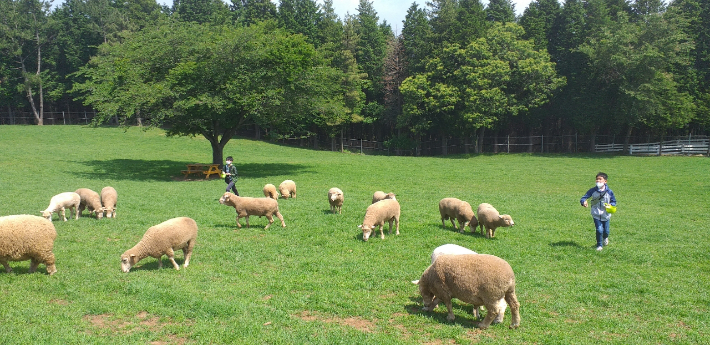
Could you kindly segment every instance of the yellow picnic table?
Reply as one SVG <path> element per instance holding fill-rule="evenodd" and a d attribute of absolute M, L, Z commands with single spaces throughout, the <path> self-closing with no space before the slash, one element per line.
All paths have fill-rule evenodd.
<path fill-rule="evenodd" d="M 191 174 L 200 174 L 200 173 L 205 175 L 205 179 L 207 179 L 213 174 L 219 176 L 221 172 L 220 167 L 219 169 L 219 164 L 187 164 L 187 170 L 181 170 L 181 173 L 186 177 Z"/>

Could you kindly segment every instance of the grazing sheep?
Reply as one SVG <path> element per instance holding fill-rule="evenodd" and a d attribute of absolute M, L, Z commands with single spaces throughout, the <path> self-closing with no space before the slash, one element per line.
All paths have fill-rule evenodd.
<path fill-rule="evenodd" d="M 372 202 L 373 204 L 379 201 L 386 199 L 391 199 L 396 200 L 396 197 L 394 193 L 385 193 L 381 191 L 376 191 L 373 195 Z"/>
<path fill-rule="evenodd" d="M 116 190 L 112 187 L 108 186 L 101 189 L 101 202 L 107 218 L 115 218 L 116 216 L 117 194 Z"/>
<path fill-rule="evenodd" d="M 511 216 L 506 214 L 502 215 L 491 205 L 487 203 L 481 203 L 478 207 L 477 211 L 479 228 L 480 226 L 481 235 L 484 235 L 484 226 L 486 230 L 486 238 L 491 238 L 495 236 L 495 231 L 497 227 L 506 227 L 513 226 L 514 222 Z"/>
<path fill-rule="evenodd" d="M 176 217 L 151 227 L 147 230 L 141 240 L 132 248 L 124 252 L 121 256 L 121 268 L 124 273 L 128 273 L 133 266 L 143 259 L 150 256 L 157 259 L 159 264 L 159 268 L 162 268 L 162 256 L 167 255 L 176 270 L 179 270 L 179 265 L 175 262 L 174 255 L 174 251 L 182 249 L 184 256 L 184 263 L 183 267 L 188 267 L 189 263 L 196 240 L 198 228 L 196 223 L 193 219 L 186 217 Z"/>
<path fill-rule="evenodd" d="M 374 231 L 375 227 L 379 225 L 380 237 L 384 240 L 383 227 L 385 222 L 389 222 L 389 234 L 392 234 L 392 222 L 396 222 L 396 235 L 399 235 L 400 206 L 397 200 L 393 199 L 385 199 L 370 205 L 367 209 L 363 222 L 358 228 L 361 228 L 363 233 L 363 240 L 368 241 L 370 234 Z"/>
<path fill-rule="evenodd" d="M 31 215 L 13 215 L 9 216 L 0 217 L 0 262 L 4 267 L 6 272 L 10 273 L 12 270 L 7 261 L 18 261 L 31 260 L 30 268 L 28 272 L 33 273 L 41 262 L 46 265 L 47 272 L 50 276 L 56 273 L 55 258 L 52 250 L 57 233 L 55 228 L 52 222 L 42 217 Z"/>
<path fill-rule="evenodd" d="M 273 214 L 282 222 L 282 227 L 286 227 L 283 217 L 279 211 L 277 201 L 270 198 L 263 198 L 241 197 L 235 195 L 229 192 L 225 192 L 219 201 L 221 204 L 234 207 L 237 215 L 236 217 L 237 227 L 242 228 L 239 222 L 239 218 L 246 217 L 246 226 L 249 227 L 249 216 L 253 215 L 258 216 L 265 216 L 269 222 L 264 229 L 268 229 L 273 222 Z"/>
<path fill-rule="evenodd" d="M 443 228 L 445 228 L 445 220 L 450 219 L 451 223 L 454 228 L 459 230 L 460 233 L 464 233 L 465 227 L 468 225 L 472 233 L 478 224 L 478 223 L 471 206 L 468 202 L 460 200 L 456 198 L 445 198 L 439 201 L 439 209 Z M 455 218 L 458 222 L 458 229 L 454 221 Z"/>
<path fill-rule="evenodd" d="M 451 298 L 457 298 L 464 302 L 479 306 L 484 305 L 488 311 L 484 320 L 477 325 L 480 329 L 486 329 L 494 320 L 501 311 L 498 305 L 499 300 L 504 299 L 510 307 L 512 316 L 510 328 L 517 328 L 520 323 L 519 304 L 515 292 L 515 277 L 511 266 L 504 260 L 492 255 L 479 254 L 475 255 L 441 255 L 424 271 L 418 283 L 424 306 L 423 311 L 432 311 L 442 300 L 446 306 L 448 311 L 447 320 L 454 321 L 455 317 L 452 311 Z"/>
<path fill-rule="evenodd" d="M 334 187 L 329 190 L 328 195 L 328 199 L 330 206 L 332 212 L 334 213 L 337 211 L 341 215 L 341 209 L 344 201 L 344 197 L 343 192 L 338 188 Z"/>
<path fill-rule="evenodd" d="M 290 197 L 296 198 L 296 185 L 294 181 L 290 180 L 284 180 L 279 186 L 279 190 L 283 198 L 287 199 Z"/>
<path fill-rule="evenodd" d="M 265 197 L 271 198 L 275 200 L 278 200 L 279 195 L 276 190 L 276 187 L 272 184 L 266 184 L 263 188 L 263 193 Z"/>
<path fill-rule="evenodd" d="M 443 255 L 458 255 L 477 254 L 477 253 L 467 248 L 454 244 L 445 244 L 434 249 L 434 250 L 431 256 L 431 264 L 435 261 L 438 256 Z M 505 301 L 502 297 L 497 304 L 497 311 L 498 311 L 496 319 L 492 322 L 495 324 L 503 322 L 504 313 L 507 307 Z M 480 306 L 474 306 L 473 313 L 476 318 L 480 318 L 481 313 L 480 310 Z"/>
<path fill-rule="evenodd" d="M 81 215 L 84 209 L 88 208 L 89 212 L 89 215 L 94 214 L 96 215 L 97 219 L 102 219 L 104 212 L 100 195 L 96 192 L 90 189 L 86 188 L 80 188 L 75 191 L 80 197 L 80 204 L 78 210 L 78 214 Z"/>
<path fill-rule="evenodd" d="M 81 202 L 81 197 L 77 193 L 73 192 L 64 192 L 66 193 L 61 193 L 54 196 L 50 199 L 50 203 L 46 210 L 41 211 L 43 217 L 49 220 L 52 220 L 52 213 L 56 212 L 58 216 L 61 210 L 61 218 L 63 221 L 67 221 L 65 214 L 65 209 L 68 208 L 70 209 L 70 218 L 72 214 L 75 214 L 75 219 L 78 219 L 79 215 L 78 209 Z"/>

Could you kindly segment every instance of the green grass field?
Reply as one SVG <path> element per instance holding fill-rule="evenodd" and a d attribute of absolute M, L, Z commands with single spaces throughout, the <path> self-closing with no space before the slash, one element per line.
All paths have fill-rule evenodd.
<path fill-rule="evenodd" d="M 234 156 L 240 176 L 237 186 L 242 196 L 262 197 L 262 186 L 292 178 L 298 185 L 298 198 L 278 201 L 288 227 L 282 229 L 277 222 L 265 231 L 266 218 L 251 217 L 251 228 L 236 229 L 234 209 L 217 203 L 226 186 L 222 179 L 183 181 L 179 175 L 187 163 L 210 163 L 210 144 L 202 138 L 165 138 L 163 131 L 69 126 L 0 126 L 0 215 L 40 214 L 53 195 L 83 187 L 99 191 L 110 184 L 119 194 L 117 219 L 96 219 L 87 217 L 62 222 L 53 217 L 58 234 L 55 247 L 57 274 L 49 277 L 43 264 L 35 274 L 28 274 L 29 262 L 12 262 L 13 273 L 0 272 L 0 343 L 15 344 L 203 344 L 599 344 L 709 344 L 710 218 L 710 160 L 706 157 L 638 157 L 595 155 L 489 155 L 434 157 L 388 157 L 305 150 L 241 138 L 231 140 L 223 153 Z M 443 304 L 432 313 L 422 312 L 418 288 L 409 281 L 420 278 L 435 246 L 454 243 L 508 260 L 516 274 L 522 321 L 519 329 L 510 331 L 510 309 L 503 322 L 484 331 L 475 328 L 470 306 L 455 300 L 456 322 L 447 322 Z M 156 259 L 146 258 L 125 275 L 120 269 L 120 254 L 138 242 L 148 227 L 179 215 L 196 219 L 200 232 L 189 268 L 175 271 L 165 256 L 160 271 Z M 514 218 L 516 227 L 499 228 L 494 239 L 441 227 L 437 204 L 444 197 L 458 197 L 474 205 L 487 201 Z M 596 172 L 606 171 L 620 210 L 612 217 L 610 243 L 601 253 L 594 250 L 595 236 L 589 210 L 579 206 L 579 197 L 593 185 Z M 400 236 L 374 237 L 363 243 L 358 227 L 375 190 L 396 192 L 402 210 Z M 345 192 L 342 215 L 330 214 L 326 191 L 335 185 Z M 182 264 L 182 251 L 175 258 Z"/>

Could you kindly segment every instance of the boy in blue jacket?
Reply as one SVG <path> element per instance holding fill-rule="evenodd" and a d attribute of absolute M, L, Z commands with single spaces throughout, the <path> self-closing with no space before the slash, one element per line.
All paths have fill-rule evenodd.
<path fill-rule="evenodd" d="M 596 250 L 601 251 L 609 242 L 609 223 L 611 215 L 607 210 L 606 205 L 616 206 L 616 199 L 613 192 L 607 184 L 608 175 L 600 171 L 596 176 L 596 186 L 588 190 L 580 200 L 580 204 L 585 208 L 591 206 L 591 213 L 596 229 Z"/>

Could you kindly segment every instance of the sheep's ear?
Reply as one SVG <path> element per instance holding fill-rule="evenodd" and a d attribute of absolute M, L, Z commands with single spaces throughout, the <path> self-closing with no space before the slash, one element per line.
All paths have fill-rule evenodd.
<path fill-rule="evenodd" d="M 361 228 L 362 228 L 362 225 L 359 225 L 356 227 Z"/>
<path fill-rule="evenodd" d="M 410 282 L 414 283 L 412 284 L 419 285 L 419 280 L 414 280 Z"/>
<path fill-rule="evenodd" d="M 133 258 L 137 256 L 135 254 L 131 254 L 129 255 Z"/>

